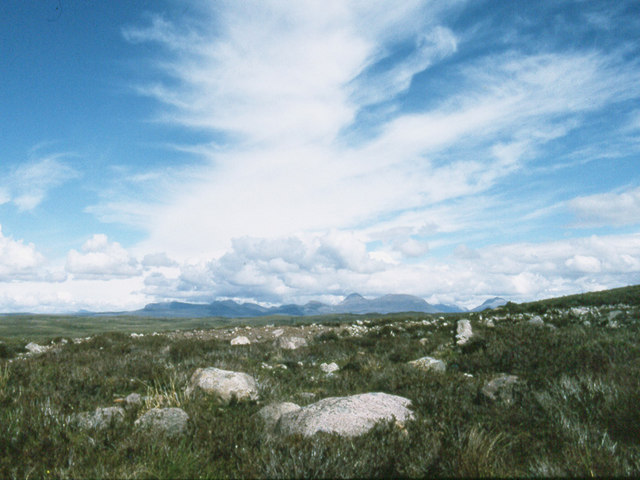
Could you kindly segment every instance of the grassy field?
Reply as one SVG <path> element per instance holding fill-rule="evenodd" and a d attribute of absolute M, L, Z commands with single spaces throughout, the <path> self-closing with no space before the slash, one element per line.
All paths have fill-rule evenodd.
<path fill-rule="evenodd" d="M 640 476 L 640 310 L 637 299 L 638 287 L 631 288 L 585 295 L 577 305 L 572 297 L 472 314 L 442 315 L 404 314 L 292 319 L 288 318 L 184 320 L 117 318 L 4 317 L 0 361 L 0 478 L 225 478 L 491 476 Z M 359 438 L 342 438 L 322 433 L 310 438 L 266 436 L 254 415 L 262 406 L 277 401 L 292 401 L 302 405 L 327 397 L 377 391 L 409 397 L 415 417 L 403 430 L 384 422 Z M 195 368 L 211 366 L 246 372 L 258 379 L 260 402 L 220 407 L 205 397 L 185 397 L 184 389 Z M 116 400 L 134 392 L 148 397 L 144 404 L 127 412 L 125 424 L 100 431 L 87 431 L 73 427 L 66 421 L 71 414 L 114 405 Z M 167 440 L 134 429 L 133 420 L 153 405 L 180 406 L 191 417 L 186 435 Z M 478 392 L 498 373 L 516 374 L 525 382 L 510 405 L 484 401 Z M 276 348 L 265 325 L 288 323 L 287 334 L 309 335 L 310 323 L 326 324 L 309 338 L 309 346 L 290 351 Z M 464 350 L 455 345 L 456 319 L 470 318 L 476 339 Z M 448 365 L 445 373 L 419 371 L 406 363 L 426 355 L 442 358 Z M 231 346 L 227 338 L 247 323 L 263 339 L 246 346 Z M 58 347 L 40 355 L 22 356 L 25 342 L 37 339 L 44 345 L 54 339 Z M 128 335 L 180 329 L 213 328 L 209 335 L 185 337 L 177 335 Z M 341 370 L 329 378 L 318 369 L 321 362 L 336 362 Z M 547 325 L 538 327 L 527 322 L 536 313 Z M 72 338 L 90 336 L 89 340 L 74 344 Z"/>

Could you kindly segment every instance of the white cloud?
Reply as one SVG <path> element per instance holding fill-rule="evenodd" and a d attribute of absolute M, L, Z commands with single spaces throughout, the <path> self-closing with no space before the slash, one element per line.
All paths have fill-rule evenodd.
<path fill-rule="evenodd" d="M 144 267 L 173 267 L 177 265 L 177 262 L 168 257 L 166 253 L 162 252 L 158 253 L 150 254 L 145 255 L 141 262 Z"/>
<path fill-rule="evenodd" d="M 634 189 L 630 189 L 620 192 L 610 192 L 575 198 L 568 202 L 569 208 L 574 211 L 578 219 L 578 225 L 583 226 L 602 226 L 611 225 L 615 226 L 632 225 L 640 223 L 640 187 Z"/>
<path fill-rule="evenodd" d="M 499 186 L 531 166 L 552 172 L 545 150 L 583 125 L 590 113 L 637 96 L 638 70 L 634 63 L 621 63 L 616 53 L 593 50 L 524 54 L 520 49 L 481 56 L 449 70 L 450 90 L 422 92 L 415 76 L 446 58 L 452 60 L 465 45 L 442 19 L 448 2 L 379 3 L 330 1 L 287 4 L 276 2 L 221 2 L 196 4 L 197 20 L 182 23 L 154 16 L 147 28 L 128 28 L 123 35 L 132 42 L 157 42 L 165 57 L 155 64 L 165 81 L 138 86 L 141 93 L 155 97 L 164 105 L 163 121 L 212 133 L 221 144 L 191 146 L 206 160 L 196 175 L 176 175 L 176 171 L 136 183 L 136 194 L 115 194 L 86 210 L 102 220 L 126 222 L 148 230 L 148 238 L 132 249 L 141 257 L 150 252 L 164 252 L 179 265 L 160 257 L 144 257 L 146 294 L 160 298 L 210 299 L 220 296 L 289 301 L 358 290 L 368 294 L 403 292 L 458 300 L 502 293 L 524 299 L 569 292 L 577 285 L 590 287 L 637 279 L 637 250 L 622 237 L 607 237 L 614 243 L 623 243 L 618 254 L 592 239 L 540 244 L 509 244 L 473 249 L 461 245 L 452 258 L 439 260 L 427 254 L 440 247 L 478 241 L 509 242 L 508 237 L 498 239 L 495 227 L 531 221 L 549 211 L 546 201 L 529 197 L 520 202 L 500 196 Z M 569 203 L 582 222 L 623 224 L 636 217 L 635 190 L 615 197 L 582 197 Z M 124 275 L 138 275 L 140 267 L 123 251 L 70 253 L 68 267 L 91 272 L 122 271 Z M 385 114 L 359 124 L 359 116 L 374 104 L 383 104 Z M 405 55 L 397 56 L 399 45 L 412 46 Z M 402 108 L 415 100 L 410 112 Z M 429 108 L 418 105 L 426 98 Z"/>
<path fill-rule="evenodd" d="M 44 199 L 50 190 L 63 184 L 67 181 L 78 176 L 77 172 L 61 159 L 72 155 L 68 153 L 58 153 L 39 157 L 21 165 L 8 172 L 0 185 L 0 204 L 11 202 L 15 204 L 20 211 L 30 211 L 37 207 Z"/>
<path fill-rule="evenodd" d="M 74 278 L 103 279 L 130 277 L 139 275 L 141 271 L 137 261 L 117 242 L 110 242 L 105 234 L 94 234 L 82 247 L 82 253 L 72 249 L 67 256 L 66 271 L 73 274 Z"/>
<path fill-rule="evenodd" d="M 44 257 L 38 252 L 33 244 L 26 244 L 21 240 L 15 240 L 2 234 L 2 228 L 0 224 L 0 281 L 4 282 L 8 281 L 35 278 L 40 275 L 39 268 L 43 266 L 44 262 Z"/>

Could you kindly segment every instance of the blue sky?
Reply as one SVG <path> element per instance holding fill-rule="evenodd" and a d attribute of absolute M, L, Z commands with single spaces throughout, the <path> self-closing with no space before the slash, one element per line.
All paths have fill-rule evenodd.
<path fill-rule="evenodd" d="M 493 295 L 521 301 L 640 283 L 640 4 L 636 1 L 409 1 L 405 2 L 319 1 L 153 1 L 107 2 L 46 0 L 2 2 L 0 15 L 0 311 L 54 312 L 133 309 L 158 300 L 206 302 L 222 298 L 270 303 L 340 300 L 346 294 L 410 293 L 431 301 L 473 307 Z"/>

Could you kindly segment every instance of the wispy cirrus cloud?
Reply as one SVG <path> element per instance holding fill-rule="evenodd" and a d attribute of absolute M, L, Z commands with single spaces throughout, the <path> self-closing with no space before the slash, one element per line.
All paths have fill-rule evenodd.
<path fill-rule="evenodd" d="M 75 155 L 68 153 L 42 154 L 37 149 L 31 156 L 30 160 L 6 172 L 4 178 L 0 182 L 0 204 L 12 202 L 20 211 L 30 211 L 37 207 L 46 197 L 49 191 L 62 185 L 66 182 L 79 176 L 79 172 L 64 160 Z"/>
<path fill-rule="evenodd" d="M 135 247 L 137 251 L 162 251 L 186 265 L 181 278 L 165 280 L 155 271 L 148 288 L 226 295 L 254 292 L 256 297 L 273 299 L 301 292 L 342 291 L 357 279 L 373 292 L 384 290 L 384 285 L 410 285 L 400 277 L 412 278 L 425 292 L 437 286 L 417 282 L 418 274 L 450 277 L 443 285 L 473 288 L 464 270 L 435 262 L 431 255 L 441 256 L 462 242 L 507 245 L 522 231 L 545 230 L 547 216 L 577 212 L 584 221 L 586 200 L 565 201 L 573 192 L 560 177 L 563 170 L 599 162 L 611 154 L 594 129 L 619 140 L 620 150 L 628 153 L 625 124 L 601 120 L 605 112 L 639 99 L 640 64 L 627 56 L 624 48 L 564 46 L 560 40 L 541 42 L 538 50 L 523 47 L 527 39 L 514 28 L 483 50 L 472 43 L 489 35 L 477 25 L 498 25 L 482 19 L 462 27 L 450 18 L 464 8 L 464 3 L 414 1 L 397 8 L 353 2 L 283 4 L 276 2 L 238 2 L 198 3 L 194 17 L 181 21 L 153 15 L 146 26 L 125 28 L 122 35 L 133 43 L 152 42 L 162 48 L 154 64 L 158 80 L 134 85 L 138 93 L 157 99 L 162 108 L 156 118 L 178 127 L 210 133 L 212 141 L 183 147 L 205 158 L 197 176 L 166 182 L 170 187 L 155 199 L 110 198 L 86 210 L 105 220 L 118 220 L 146 226 L 148 238 Z M 305 238 L 306 256 L 313 245 L 321 244 L 331 230 L 355 235 L 368 259 L 386 266 L 366 280 L 354 266 L 307 272 L 303 263 L 283 260 L 275 270 L 257 261 L 231 262 L 248 254 L 239 252 L 239 238 L 255 238 L 257 242 L 283 238 Z M 538 251 L 554 267 L 542 274 L 526 269 L 505 281 L 505 291 L 536 293 L 535 279 L 553 276 L 553 269 L 597 273 L 589 251 L 574 258 Z M 550 292 L 565 280 L 541 281 Z M 540 196 L 535 186 L 550 181 L 548 192 Z M 599 28 L 604 28 L 607 13 L 597 10 Z M 277 268 L 285 269 L 299 284 L 278 275 Z M 440 82 L 428 81 L 437 69 Z"/>

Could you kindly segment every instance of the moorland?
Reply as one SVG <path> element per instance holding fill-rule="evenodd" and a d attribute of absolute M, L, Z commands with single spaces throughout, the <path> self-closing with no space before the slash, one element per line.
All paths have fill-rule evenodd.
<path fill-rule="evenodd" d="M 445 314 L 412 313 L 292 317 L 165 319 L 160 318 L 6 315 L 0 318 L 0 478 L 220 478 L 504 476 L 639 476 L 640 468 L 640 285 L 522 304 L 510 304 L 484 312 Z M 381 421 L 365 433 L 351 437 L 329 432 L 284 435 L 266 428 L 259 413 L 266 405 L 288 401 L 304 407 L 323 399 L 369 392 L 383 392 L 409 399 L 413 418 L 407 422 Z M 258 396 L 248 401 L 221 402 L 213 395 L 186 393 L 195 370 L 208 367 L 247 373 L 256 380 Z M 189 419 L 178 436 L 141 429 L 135 421 L 154 408 L 181 408 Z M 99 425 L 76 421 L 100 409 L 121 408 L 122 417 Z M 487 396 L 487 384 L 504 375 L 518 380 L 502 395 Z M 442 362 L 444 369 L 418 368 L 412 361 L 426 357 Z M 296 348 L 288 348 L 281 338 L 304 339 Z M 460 325 L 467 323 L 472 332 L 462 343 Z M 336 363 L 337 371 L 326 372 L 325 365 Z M 231 344 L 241 336 L 246 344 Z M 133 393 L 139 401 L 127 402 Z"/>

